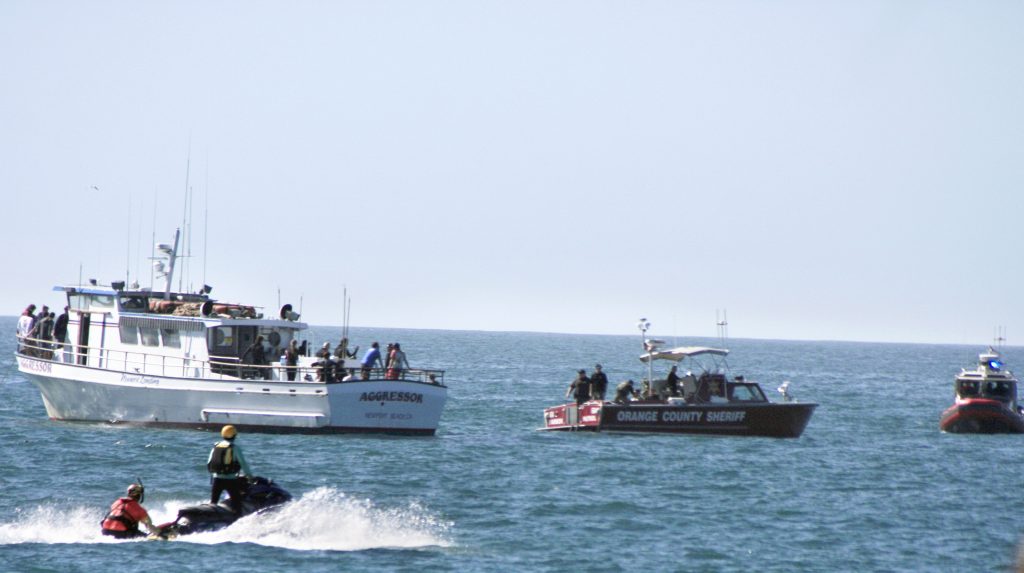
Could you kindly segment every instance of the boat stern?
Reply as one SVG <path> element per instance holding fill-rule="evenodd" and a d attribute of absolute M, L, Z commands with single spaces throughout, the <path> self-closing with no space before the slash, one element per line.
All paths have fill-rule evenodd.
<path fill-rule="evenodd" d="M 569 403 L 546 408 L 544 412 L 544 426 L 541 430 L 562 430 L 566 431 L 589 430 L 597 430 L 600 424 L 603 402 L 597 401 L 591 401 L 580 405 Z"/>

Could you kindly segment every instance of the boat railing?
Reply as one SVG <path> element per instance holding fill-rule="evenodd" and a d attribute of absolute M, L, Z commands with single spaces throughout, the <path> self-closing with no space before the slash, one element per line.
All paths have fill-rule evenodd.
<path fill-rule="evenodd" d="M 315 383 L 378 380 L 408 381 L 444 385 L 444 371 L 416 368 L 397 370 L 344 365 L 346 376 L 339 378 L 340 368 L 329 369 L 317 364 L 289 366 L 277 363 L 266 365 L 244 363 L 236 356 L 211 356 L 209 360 L 125 350 L 76 345 L 69 342 L 61 343 L 51 340 L 23 337 L 18 337 L 17 355 L 58 363 L 93 367 L 138 376 L 159 376 L 222 380 L 250 379 Z"/>

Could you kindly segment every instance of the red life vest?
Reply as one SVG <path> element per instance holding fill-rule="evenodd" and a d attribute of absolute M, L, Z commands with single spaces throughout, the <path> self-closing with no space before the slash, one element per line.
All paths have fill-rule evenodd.
<path fill-rule="evenodd" d="M 136 502 L 130 498 L 120 498 L 113 503 L 109 512 L 101 523 L 101 528 L 105 530 L 116 531 L 138 531 L 138 520 L 134 519 L 125 508 L 130 504 Z"/>

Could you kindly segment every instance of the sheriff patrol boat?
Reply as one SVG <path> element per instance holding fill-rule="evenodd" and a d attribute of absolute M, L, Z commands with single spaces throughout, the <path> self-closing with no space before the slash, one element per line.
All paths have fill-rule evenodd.
<path fill-rule="evenodd" d="M 986 352 L 979 354 L 977 367 L 973 370 L 961 369 L 954 382 L 955 403 L 944 411 L 940 419 L 940 430 L 952 433 L 1024 433 L 1024 413 L 1017 401 L 1017 381 L 1012 372 L 1006 370 L 1002 357 L 998 351 L 991 347 Z"/>
<path fill-rule="evenodd" d="M 568 403 L 544 409 L 544 430 L 713 434 L 799 438 L 818 404 L 795 402 L 788 392 L 788 382 L 779 387 L 786 402 L 776 403 L 768 400 L 758 384 L 738 376 L 728 380 L 725 358 L 729 350 L 709 347 L 681 347 L 662 349 L 663 341 L 648 339 L 644 337 L 644 353 L 639 358 L 648 365 L 647 383 L 637 392 L 638 399 L 621 394 L 614 401 L 590 400 L 580 404 Z M 685 375 L 679 377 L 676 388 L 672 388 L 667 378 L 654 379 L 654 362 L 682 363 L 689 367 Z M 649 324 L 642 320 L 641 329 L 644 335 Z"/>
<path fill-rule="evenodd" d="M 243 429 L 279 432 L 336 433 L 347 432 L 434 435 L 447 397 L 443 371 L 420 369 L 364 369 L 349 355 L 327 365 L 305 351 L 294 366 L 276 360 L 308 328 L 288 304 L 275 316 L 266 317 L 254 306 L 221 303 L 209 297 L 209 286 L 195 294 L 170 291 L 179 236 L 176 232 L 174 246 L 163 244 L 157 246 L 168 262 L 164 292 L 125 287 L 124 282 L 114 282 L 109 286 L 60 286 L 53 289 L 65 293 L 70 310 L 66 343 L 21 337 L 16 355 L 20 372 L 38 387 L 48 416 L 53 420 L 106 422 L 213 429 L 229 423 Z M 246 350 L 262 335 L 265 356 L 273 357 L 273 364 L 254 364 Z"/>

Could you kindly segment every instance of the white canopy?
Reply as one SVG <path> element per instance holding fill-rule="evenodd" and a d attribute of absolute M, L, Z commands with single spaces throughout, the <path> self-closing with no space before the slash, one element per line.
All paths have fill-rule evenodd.
<path fill-rule="evenodd" d="M 663 350 L 657 350 L 651 353 L 646 353 L 640 356 L 641 361 L 646 362 L 652 360 L 671 360 L 677 362 L 689 357 L 705 354 L 709 354 L 723 356 L 727 355 L 729 351 L 725 349 L 719 349 L 707 347 L 679 347 Z"/>

